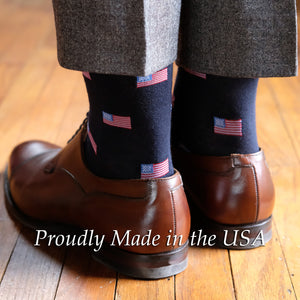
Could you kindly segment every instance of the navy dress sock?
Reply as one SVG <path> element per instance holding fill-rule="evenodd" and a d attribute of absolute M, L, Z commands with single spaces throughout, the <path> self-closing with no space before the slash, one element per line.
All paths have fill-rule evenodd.
<path fill-rule="evenodd" d="M 140 178 L 144 179 L 170 176 L 174 173 L 170 150 L 171 112 L 172 64 L 169 67 L 145 77 L 139 77 L 99 74 L 83 72 L 89 98 L 90 108 L 88 115 L 88 132 L 84 147 L 84 155 L 87 167 L 96 175 L 107 178 L 126 179 Z"/>
<path fill-rule="evenodd" d="M 258 79 L 238 78 L 229 78 L 198 73 L 189 71 L 179 68 L 174 91 L 175 103 L 174 101 L 172 132 L 172 144 L 176 146 L 197 154 L 218 156 L 227 155 L 234 153 L 245 154 L 256 153 L 259 149 L 257 140 L 256 127 L 255 108 Z"/>

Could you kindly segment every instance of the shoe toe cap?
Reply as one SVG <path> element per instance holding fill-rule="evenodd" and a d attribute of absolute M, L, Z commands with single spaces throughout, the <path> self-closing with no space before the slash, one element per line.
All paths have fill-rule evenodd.
<path fill-rule="evenodd" d="M 61 149 L 58 146 L 50 143 L 39 141 L 29 141 L 21 144 L 15 147 L 11 153 L 8 165 L 8 175 L 9 177 L 21 166 L 30 160 L 34 157 L 35 157 L 51 150 L 57 149 Z"/>

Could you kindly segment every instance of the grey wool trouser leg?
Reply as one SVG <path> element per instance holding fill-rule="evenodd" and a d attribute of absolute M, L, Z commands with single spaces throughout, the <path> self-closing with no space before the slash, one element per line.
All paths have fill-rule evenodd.
<path fill-rule="evenodd" d="M 198 72 L 231 77 L 259 77 L 294 76 L 297 72 L 297 29 L 295 0 L 163 0 L 121 0 L 117 1 L 107 0 L 53 0 L 57 35 L 58 57 L 60 64 L 64 67 L 77 70 L 109 74 L 119 74 L 137 76 L 143 76 L 154 73 L 170 64 L 177 58 L 177 64 Z"/>

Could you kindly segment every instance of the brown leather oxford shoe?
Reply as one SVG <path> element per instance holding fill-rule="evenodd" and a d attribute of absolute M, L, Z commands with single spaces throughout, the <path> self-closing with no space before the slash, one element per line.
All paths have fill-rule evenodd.
<path fill-rule="evenodd" d="M 167 178 L 140 180 L 120 180 L 100 178 L 92 174 L 86 167 L 82 159 L 82 143 L 86 136 L 86 123 L 63 150 L 55 145 L 44 142 L 36 141 L 27 142 L 18 146 L 13 150 L 5 176 L 5 183 L 6 205 L 10 213 L 25 225 L 35 229 L 39 236 L 46 240 L 46 234 L 54 233 L 64 233 L 66 238 L 71 231 L 75 236 L 79 228 L 78 234 L 91 233 L 89 246 L 93 248 L 93 255 L 97 260 L 122 273 L 133 277 L 153 279 L 171 276 L 184 270 L 187 265 L 188 238 L 190 229 L 190 214 L 180 175 L 177 171 L 173 176 Z M 97 242 L 103 237 L 103 245 Z"/>
<path fill-rule="evenodd" d="M 206 234 L 206 239 L 211 238 L 210 246 L 214 245 L 219 247 L 233 249 L 248 249 L 261 246 L 271 239 L 272 231 L 271 232 L 272 213 L 274 202 L 274 188 L 271 176 L 262 150 L 256 153 L 244 155 L 236 154 L 221 157 L 213 156 L 202 156 L 189 153 L 177 148 L 173 150 L 173 159 L 175 167 L 181 172 L 185 188 L 189 199 L 192 219 L 192 226 L 195 234 L 194 243 L 202 238 L 201 244 Z"/>

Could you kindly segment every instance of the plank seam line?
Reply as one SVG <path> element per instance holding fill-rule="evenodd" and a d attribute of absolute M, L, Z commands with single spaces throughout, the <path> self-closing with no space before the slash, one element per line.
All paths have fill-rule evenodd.
<path fill-rule="evenodd" d="M 293 289 L 294 294 L 296 299 L 298 299 L 296 293 L 291 274 L 288 264 L 283 247 L 281 241 L 280 237 L 275 220 L 274 219 L 273 217 L 273 228 L 274 226 L 277 233 L 278 239 L 278 240 L 282 253 L 285 265 L 287 269 L 289 276 L 289 280 L 290 278 L 291 285 Z"/>
<path fill-rule="evenodd" d="M 228 251 L 228 256 L 230 264 L 230 270 L 231 274 L 232 282 L 234 292 L 234 296 L 236 300 L 237 298 L 237 294 L 235 282 L 234 277 L 232 263 L 231 259 L 230 250 L 226 250 Z"/>
<path fill-rule="evenodd" d="M 3 279 L 5 276 L 7 269 L 12 257 L 13 253 L 14 253 L 17 242 L 20 236 L 21 231 L 23 227 L 24 226 L 22 226 L 19 231 L 12 250 L 10 254 L 9 258 L 4 269 L 4 271 L 2 277 L 0 279 L 0 288 L 1 290 L 1 286 Z"/>
<path fill-rule="evenodd" d="M 32 58 L 36 57 L 36 55 L 35 54 L 46 45 L 47 39 L 53 28 L 52 23 L 50 27 L 49 25 L 47 30 L 45 30 L 45 34 L 41 40 L 37 42 L 36 47 L 33 49 L 32 50 L 25 60 L 25 62 L 21 62 L 20 64 L 20 68 L 17 73 L 16 76 L 21 76 L 19 75 L 23 73 L 22 72 L 26 67 L 28 65 L 28 61 L 30 62 Z M 2 98 L 2 101 L 0 101 L 0 107 L 9 93 L 14 87 L 14 86 L 12 83 L 6 91 Z M 43 88 L 47 85 L 48 81 L 46 81 L 44 82 L 42 91 L 46 88 Z M 7 63 L 6 59 L 2 61 L 5 63 Z M 57 64 L 57 58 L 55 61 L 56 65 Z M 0 55 L 0 58 L 4 57 L 2 56 L 4 55 Z M 53 71 L 55 66 L 55 65 L 53 65 Z M 41 93 L 42 92 L 38 93 L 41 94 Z M 14 42 L 13 40 L 12 43 Z"/>
<path fill-rule="evenodd" d="M 174 300 L 176 300 L 176 275 L 173 275 L 174 281 Z"/>
<path fill-rule="evenodd" d="M 298 161 L 299 162 L 300 162 L 300 158 L 298 154 L 297 148 L 295 145 L 294 139 L 293 138 L 290 133 L 290 131 L 286 123 L 286 121 L 282 113 L 281 105 L 280 104 L 278 100 L 278 98 L 276 94 L 268 81 L 265 82 L 265 83 L 269 90 L 271 94 L 277 109 L 284 128 L 289 138 L 296 156 Z"/>
<path fill-rule="evenodd" d="M 29 109 L 29 111 L 32 110 L 34 110 L 36 106 L 36 103 L 38 103 L 38 100 L 41 99 L 42 96 L 44 91 L 45 91 L 46 87 L 48 84 L 52 74 L 54 73 L 56 66 L 57 62 L 53 62 L 52 65 L 51 70 L 43 83 L 35 98 L 36 98 L 36 102 L 31 105 Z M 22 134 L 28 126 L 28 122 L 25 122 L 27 123 L 23 125 L 23 131 L 22 133 L 20 132 L 17 140 L 19 140 L 22 138 Z M 27 68 L 26 67 L 26 64 L 25 64 L 23 69 Z M 33 52 L 36 53 L 39 51 L 37 50 Z"/>
<path fill-rule="evenodd" d="M 71 93 L 70 92 L 69 102 L 67 106 L 67 107 L 64 112 L 63 117 L 60 122 L 60 126 L 59 124 L 58 128 L 62 128 L 64 123 L 66 119 L 66 116 L 69 111 L 72 107 L 73 101 L 72 103 L 73 95 L 76 93 L 75 88 L 79 83 L 80 85 L 81 84 L 81 80 L 80 80 L 80 84 L 79 82 L 79 76 L 77 80 L 74 80 L 74 86 Z M 60 135 L 60 133 L 58 130 L 55 137 L 55 141 L 57 142 Z M 80 119 L 79 122 L 82 122 Z"/>
<path fill-rule="evenodd" d="M 64 255 L 62 263 L 60 272 L 56 287 L 54 295 L 54 298 L 53 299 L 55 300 L 56 298 L 60 283 L 61 278 L 65 264 L 67 257 L 68 249 L 66 248 L 64 252 Z"/>
<path fill-rule="evenodd" d="M 119 274 L 117 271 L 116 276 L 115 286 L 114 295 L 114 300 L 117 300 L 117 288 L 119 280 Z"/>

